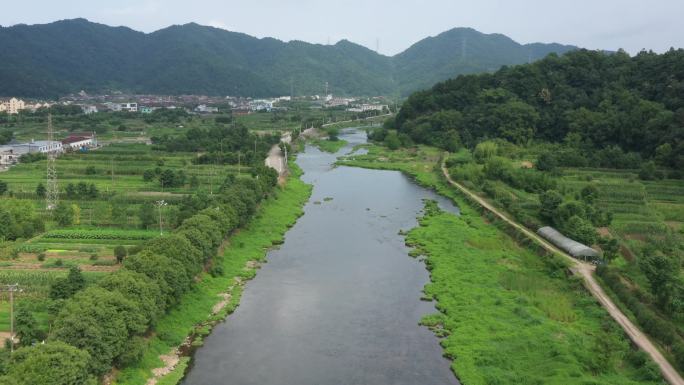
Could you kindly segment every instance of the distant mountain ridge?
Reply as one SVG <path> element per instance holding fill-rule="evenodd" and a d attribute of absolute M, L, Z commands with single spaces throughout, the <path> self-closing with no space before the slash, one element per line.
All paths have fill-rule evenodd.
<path fill-rule="evenodd" d="M 257 38 L 244 34 L 196 24 L 174 25 L 148 34 L 125 27 L 114 27 L 90 22 L 84 19 L 71 19 L 47 24 L 0 27 L 0 96 L 53 97 L 83 90 L 90 92 L 117 90 L 140 93 L 260 96 L 289 95 L 292 89 L 296 95 L 323 93 L 323 83 L 328 82 L 336 95 L 377 95 L 406 94 L 460 74 L 495 71 L 504 65 L 515 65 L 542 58 L 553 52 L 561 54 L 578 48 L 573 46 L 539 43 L 522 45 L 501 34 L 484 34 L 469 28 L 457 28 L 420 41 L 401 53 L 392 57 L 381 55 L 363 46 L 344 40 L 334 45 L 313 44 L 300 41 L 285 42 L 272 38 Z"/>

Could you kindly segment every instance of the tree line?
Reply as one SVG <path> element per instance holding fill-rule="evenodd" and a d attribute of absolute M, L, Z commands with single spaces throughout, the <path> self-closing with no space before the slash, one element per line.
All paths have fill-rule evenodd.
<path fill-rule="evenodd" d="M 193 152 L 202 153 L 193 161 L 198 164 L 236 164 L 240 163 L 245 164 L 264 159 L 272 146 L 280 142 L 279 135 L 273 134 L 258 135 L 249 131 L 245 125 L 239 123 L 223 124 L 218 122 L 211 128 L 193 128 L 181 135 L 166 135 L 151 138 L 156 149 L 171 152 Z"/>

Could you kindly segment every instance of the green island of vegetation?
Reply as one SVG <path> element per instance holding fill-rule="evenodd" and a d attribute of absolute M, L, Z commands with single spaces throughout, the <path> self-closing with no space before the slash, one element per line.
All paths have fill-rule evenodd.
<path fill-rule="evenodd" d="M 331 153 L 336 153 L 346 145 L 348 141 L 342 140 L 338 140 L 320 139 L 316 139 L 311 143 L 323 151 Z"/>

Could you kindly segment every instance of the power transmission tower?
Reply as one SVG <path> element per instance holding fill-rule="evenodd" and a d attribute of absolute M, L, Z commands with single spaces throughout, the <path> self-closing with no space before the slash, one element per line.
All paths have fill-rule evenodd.
<path fill-rule="evenodd" d="M 57 150 L 52 148 L 54 136 L 51 113 L 48 116 L 48 149 L 47 158 L 46 191 L 46 206 L 47 210 L 52 210 L 56 208 L 59 195 L 58 186 L 58 179 L 56 169 L 56 164 Z"/>
<path fill-rule="evenodd" d="M 14 292 L 21 292 L 24 290 L 19 289 L 19 283 L 11 284 L 6 285 L 7 289 L 5 289 L 9 292 L 10 304 L 10 339 L 11 343 L 10 346 L 11 352 L 13 352 L 15 339 L 14 328 Z"/>

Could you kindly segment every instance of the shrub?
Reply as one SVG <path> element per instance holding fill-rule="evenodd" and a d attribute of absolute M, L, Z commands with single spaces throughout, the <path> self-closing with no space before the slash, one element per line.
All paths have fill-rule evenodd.
<path fill-rule="evenodd" d="M 119 245 L 114 248 L 114 254 L 116 259 L 119 264 L 123 262 L 124 259 L 127 255 L 128 254 L 126 249 L 123 245 Z"/>

